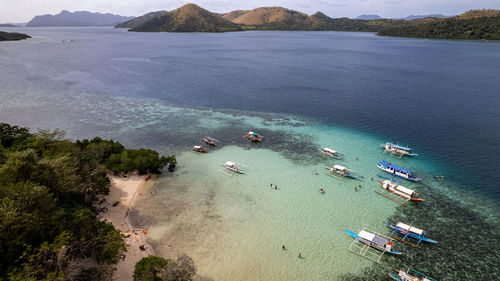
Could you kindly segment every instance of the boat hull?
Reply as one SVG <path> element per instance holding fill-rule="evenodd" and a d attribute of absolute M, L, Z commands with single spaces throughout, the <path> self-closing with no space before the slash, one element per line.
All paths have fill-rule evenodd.
<path fill-rule="evenodd" d="M 358 236 L 359 235 L 355 233 L 346 229 L 343 230 L 350 235 L 353 238 L 366 243 L 372 248 L 388 253 L 396 255 L 401 255 L 402 253 L 398 251 L 394 250 L 388 251 L 383 250 L 377 247 L 372 246 L 370 242 L 368 241 L 366 241 Z"/>
<path fill-rule="evenodd" d="M 418 241 L 420 240 L 429 243 L 436 244 L 439 242 L 431 239 L 421 235 L 419 235 L 415 233 L 405 231 L 401 229 L 397 229 L 397 227 L 388 223 L 384 222 L 385 223 L 383 224 L 392 229 L 397 233 L 402 236 L 406 236 Z"/>

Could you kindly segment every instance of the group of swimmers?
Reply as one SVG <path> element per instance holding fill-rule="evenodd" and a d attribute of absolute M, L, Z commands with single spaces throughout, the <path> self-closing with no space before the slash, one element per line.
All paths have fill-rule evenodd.
<path fill-rule="evenodd" d="M 270 186 L 272 189 L 277 189 L 278 188 L 277 185 L 275 185 L 271 183 Z"/>

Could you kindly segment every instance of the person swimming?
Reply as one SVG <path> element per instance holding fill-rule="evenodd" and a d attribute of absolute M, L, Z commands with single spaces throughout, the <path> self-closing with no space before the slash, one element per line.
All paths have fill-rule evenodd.
<path fill-rule="evenodd" d="M 324 193 L 324 189 L 322 188 L 320 188 L 320 193 Z"/>

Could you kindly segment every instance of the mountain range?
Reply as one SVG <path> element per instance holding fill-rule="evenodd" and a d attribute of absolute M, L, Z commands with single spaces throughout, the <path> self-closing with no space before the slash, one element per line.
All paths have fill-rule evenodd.
<path fill-rule="evenodd" d="M 58 14 L 54 15 L 47 14 L 34 17 L 31 21 L 28 22 L 26 26 L 32 27 L 53 26 L 114 26 L 119 23 L 133 19 L 135 17 L 127 17 L 106 13 L 108 14 L 94 13 L 83 11 L 79 11 L 72 13 L 68 11 L 64 10 Z"/>
<path fill-rule="evenodd" d="M 393 25 L 406 25 L 415 23 L 410 21 L 386 19 L 372 20 L 363 20 L 344 18 L 331 18 L 320 12 L 310 15 L 281 7 L 263 7 L 250 10 L 238 10 L 223 14 L 212 13 L 194 4 L 188 4 L 172 11 L 161 11 L 150 13 L 144 15 L 120 24 L 115 27 L 120 28 L 127 28 L 131 31 L 144 32 L 155 32 L 159 31 L 180 32 L 216 32 L 250 30 L 298 30 L 321 31 L 335 30 L 346 31 L 377 31 L 386 26 Z"/>

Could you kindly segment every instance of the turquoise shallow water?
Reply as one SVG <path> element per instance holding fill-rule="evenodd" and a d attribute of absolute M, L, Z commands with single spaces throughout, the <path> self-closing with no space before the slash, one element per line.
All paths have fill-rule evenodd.
<path fill-rule="evenodd" d="M 368 33 L 323 32 L 261 32 L 210 34 L 138 34 L 105 28 L 73 29 L 28 29 L 34 40 L 0 44 L 0 85 L 0 121 L 34 128 L 65 129 L 71 138 L 105 137 L 117 140 L 128 146 L 153 148 L 164 154 L 177 154 L 180 165 L 175 173 L 165 173 L 156 187 L 143 195 L 133 215 L 135 221 L 150 231 L 151 242 L 161 255 L 170 256 L 185 251 L 194 258 L 202 275 L 217 280 L 384 280 L 387 272 L 397 267 L 412 267 L 431 274 L 439 280 L 487 280 L 499 276 L 500 244 L 497 237 L 500 231 L 497 160 L 499 127 L 498 118 L 498 43 L 381 38 Z M 402 245 L 403 257 L 385 259 L 382 265 L 376 265 L 346 251 L 350 240 L 342 230 L 347 227 L 356 232 L 364 225 L 383 231 L 382 220 L 410 222 L 429 231 L 441 244 L 418 250 Z M 422 184 L 404 183 L 425 195 L 426 202 L 415 206 L 403 207 L 376 194 L 377 185 L 370 180 L 378 171 L 374 164 L 383 159 L 416 170 L 425 180 Z M 338 162 L 364 175 L 364 182 L 332 178 L 323 174 L 323 159 L 316 156 L 316 148 L 327 145 L 344 153 L 346 159 Z M 379 144 L 389 140 L 416 147 L 419 157 L 399 159 L 383 154 Z M 214 135 L 225 145 L 204 156 L 189 151 L 205 135 Z M 248 165 L 247 175 L 229 177 L 217 171 L 227 159 Z M 255 130 L 265 136 L 263 144 L 249 148 L 240 137 L 249 130 Z M 396 105 L 387 99 L 387 95 L 404 101 L 411 106 Z M 279 185 L 278 191 L 267 187 L 271 182 Z M 363 187 L 356 193 L 352 187 L 360 182 Z M 446 175 L 444 180 L 432 179 L 436 175 Z M 322 196 L 317 190 L 323 187 L 327 191 Z M 299 251 L 303 253 L 304 259 L 296 258 Z M 287 251 L 279 249 L 285 243 Z"/>

